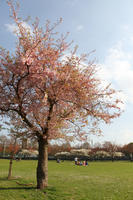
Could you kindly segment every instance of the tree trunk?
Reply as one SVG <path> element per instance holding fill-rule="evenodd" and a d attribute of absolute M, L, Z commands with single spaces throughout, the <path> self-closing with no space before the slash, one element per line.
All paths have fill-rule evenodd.
<path fill-rule="evenodd" d="M 43 189 L 48 186 L 48 141 L 42 138 L 39 138 L 38 143 L 38 149 L 39 153 L 38 158 L 37 175 L 37 188 L 39 189 Z"/>
<path fill-rule="evenodd" d="M 11 179 L 12 171 L 12 169 L 13 157 L 11 157 L 10 160 L 9 166 L 8 179 L 9 181 Z"/>

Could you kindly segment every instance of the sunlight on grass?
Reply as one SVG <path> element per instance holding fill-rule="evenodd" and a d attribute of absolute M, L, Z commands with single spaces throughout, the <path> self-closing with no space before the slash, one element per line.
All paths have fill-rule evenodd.
<path fill-rule="evenodd" d="M 21 200 L 25 199 L 30 200 L 42 200 L 46 199 L 51 200 L 132 200 L 133 194 L 133 163 L 129 162 L 90 162 L 88 166 L 75 166 L 73 162 L 68 162 L 68 161 L 58 164 L 54 161 L 49 161 L 49 185 L 47 189 L 40 191 L 36 189 L 36 169 L 37 161 L 27 161 L 13 162 L 13 179 L 8 182 L 7 177 L 9 161 L 7 160 L 0 160 L 0 200 Z"/>

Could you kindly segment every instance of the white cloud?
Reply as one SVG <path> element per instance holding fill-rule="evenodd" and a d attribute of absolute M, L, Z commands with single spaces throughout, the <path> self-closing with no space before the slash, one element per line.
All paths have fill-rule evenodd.
<path fill-rule="evenodd" d="M 84 30 L 82 29 L 84 28 L 83 25 L 78 25 L 76 29 L 78 31 Z"/>
<path fill-rule="evenodd" d="M 125 130 L 121 130 L 118 136 L 116 136 L 117 141 L 118 140 L 120 144 L 127 144 L 131 142 L 133 142 L 133 131 L 129 129 L 123 129 Z"/>
<path fill-rule="evenodd" d="M 16 24 L 12 23 L 14 24 L 5 24 L 5 25 L 7 29 L 7 31 L 8 31 L 15 35 L 18 34 L 19 34 L 19 30 Z M 26 31 L 29 31 L 32 35 L 32 27 L 31 29 L 30 25 L 28 25 L 25 21 L 24 23 L 23 21 L 22 26 L 28 30 Z"/>
<path fill-rule="evenodd" d="M 123 50 L 123 46 L 122 42 L 120 42 L 112 48 L 109 49 L 108 54 L 105 59 L 104 63 L 102 64 L 101 75 L 102 78 L 108 80 L 109 82 L 113 82 L 117 89 L 119 89 L 123 91 L 123 94 L 124 100 L 133 104 L 133 64 L 131 59 L 132 55 Z"/>
<path fill-rule="evenodd" d="M 119 128 L 119 131 L 116 127 L 114 130 L 114 127 L 112 131 L 111 126 L 109 126 L 109 127 L 102 136 L 98 137 L 96 136 L 98 135 L 91 135 L 91 138 L 94 143 L 100 142 L 98 143 L 104 143 L 106 141 L 111 141 L 113 143 L 120 145 L 129 144 L 127 143 L 133 142 L 133 130 L 129 128 L 122 128 L 124 129 Z"/>
<path fill-rule="evenodd" d="M 15 34 L 15 33 L 17 30 L 17 26 L 14 24 L 5 24 L 6 27 L 8 31 L 14 34 Z"/>

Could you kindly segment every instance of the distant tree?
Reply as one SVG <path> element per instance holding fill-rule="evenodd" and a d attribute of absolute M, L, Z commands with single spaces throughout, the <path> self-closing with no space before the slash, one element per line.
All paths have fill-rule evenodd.
<path fill-rule="evenodd" d="M 49 144 L 48 151 L 49 155 L 55 155 L 56 153 L 63 152 L 70 152 L 71 148 L 72 148 L 70 143 L 68 142 L 64 143 L 60 144 L 62 145 L 56 144 L 52 145 L 54 144 Z"/>
<path fill-rule="evenodd" d="M 8 179 L 9 181 L 12 177 L 12 168 L 13 160 L 15 155 L 18 151 L 20 148 L 18 144 L 17 146 L 16 139 L 17 138 L 12 138 L 10 143 L 8 147 L 8 152 L 10 156 L 9 170 L 8 173 Z"/>
<path fill-rule="evenodd" d="M 48 153 L 50 156 L 54 156 L 56 153 L 61 152 L 60 146 L 56 144 L 52 145 L 53 144 L 49 144 L 48 149 Z"/>
<path fill-rule="evenodd" d="M 64 143 L 61 145 L 61 151 L 62 151 L 70 152 L 71 148 L 71 145 L 68 141 Z"/>
<path fill-rule="evenodd" d="M 9 138 L 8 140 L 7 136 L 4 135 L 0 135 L 0 143 L 2 155 L 4 157 L 5 156 L 6 148 L 9 142 Z"/>
<path fill-rule="evenodd" d="M 102 148 L 102 144 L 99 142 L 97 142 L 93 144 L 93 149 L 101 150 Z"/>
<path fill-rule="evenodd" d="M 12 2 L 13 1 L 7 1 L 12 11 L 12 17 L 18 29 L 16 33 L 18 41 L 14 55 L 10 55 L 10 53 L 1 47 L 0 54 L 0 103 L 0 110 L 2 115 L 8 115 L 11 119 L 15 119 L 18 124 L 24 123 L 30 130 L 33 136 L 37 137 L 39 154 L 38 158 L 37 175 L 37 188 L 42 189 L 48 185 L 48 146 L 49 140 L 61 138 L 65 140 L 71 139 L 85 139 L 91 126 L 93 132 L 99 133 L 98 123 L 101 121 L 108 123 L 113 119 L 120 116 L 121 112 L 119 105 L 121 101 L 115 96 L 116 91 L 111 88 L 110 85 L 106 86 L 103 85 L 97 76 L 98 69 L 93 61 L 88 61 L 88 55 L 76 56 L 76 48 L 65 56 L 68 51 L 70 46 L 66 41 L 66 36 L 62 36 L 57 39 L 55 29 L 61 20 L 52 26 L 47 21 L 44 32 L 39 26 L 38 19 L 33 23 L 32 32 L 23 25 L 23 20 L 19 18 Z"/>
<path fill-rule="evenodd" d="M 21 148 L 32 148 L 33 142 L 34 144 L 36 140 L 37 143 L 37 138 L 32 136 L 32 134 L 30 130 L 26 127 L 24 123 L 19 124 L 15 123 L 18 122 L 13 120 L 12 119 L 11 124 L 8 129 L 8 132 L 10 132 L 9 136 L 11 136 L 11 138 L 16 138 L 17 144 L 19 144 L 17 143 L 21 144 Z M 30 142 L 30 147 L 28 144 L 29 140 Z"/>
<path fill-rule="evenodd" d="M 88 142 L 84 142 L 81 146 L 82 149 L 90 149 L 90 144 Z"/>
<path fill-rule="evenodd" d="M 10 138 L 8 134 L 8 136 L 2 135 L 0 137 L 0 148 L 2 152 L 3 157 L 6 156 L 8 155 L 6 154 L 10 155 L 9 171 L 8 172 L 8 179 L 11 179 L 12 169 L 12 165 L 14 156 L 18 151 L 20 148 L 18 144 L 17 143 L 17 139 L 18 135 L 17 134 L 15 138 L 15 136 L 10 134 Z"/>
<path fill-rule="evenodd" d="M 108 141 L 106 141 L 103 145 L 103 149 L 110 154 L 110 155 L 112 159 L 113 162 L 114 160 L 115 154 L 118 148 L 116 144 Z"/>
<path fill-rule="evenodd" d="M 129 157 L 132 162 L 133 160 L 133 143 L 129 143 L 129 144 L 123 146 L 122 150 L 125 155 Z"/>
<path fill-rule="evenodd" d="M 37 137 L 34 136 L 28 126 L 26 126 L 26 125 L 23 121 L 20 123 L 19 124 L 15 117 L 11 120 L 5 121 L 4 122 L 2 125 L 2 129 L 6 124 L 6 131 L 8 131 L 10 137 L 11 135 L 11 138 L 16 138 L 17 142 L 17 144 L 21 145 L 21 148 L 33 149 L 37 149 Z"/>
<path fill-rule="evenodd" d="M 89 157 L 93 160 L 97 159 L 98 155 L 97 157 L 97 152 L 102 150 L 101 145 L 100 143 L 96 143 L 94 146 L 94 147 L 91 148 L 91 151 L 89 151 Z"/>
<path fill-rule="evenodd" d="M 8 180 L 12 178 L 12 169 L 13 161 L 15 156 L 18 152 L 22 146 L 20 148 L 20 141 L 22 141 L 22 145 L 24 140 L 28 141 L 26 140 L 31 137 L 31 133 L 27 126 L 23 123 L 19 124 L 18 122 L 17 124 L 16 118 L 13 118 L 12 120 L 8 122 L 9 121 L 5 122 L 5 123 L 7 127 L 7 131 L 9 132 L 8 136 L 10 137 L 9 141 L 9 145 L 8 146 L 7 151 L 10 156 L 9 168 L 8 175 Z"/>

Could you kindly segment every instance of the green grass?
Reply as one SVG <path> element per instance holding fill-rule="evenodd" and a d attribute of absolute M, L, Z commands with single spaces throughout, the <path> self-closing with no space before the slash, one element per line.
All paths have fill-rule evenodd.
<path fill-rule="evenodd" d="M 9 181 L 7 179 L 9 160 L 0 160 L 0 200 L 63 200 L 133 200 L 133 163 L 129 162 L 90 162 L 88 166 L 75 166 L 74 162 L 70 162 L 66 161 L 59 164 L 54 161 L 49 161 L 49 185 L 47 189 L 43 191 L 36 190 L 36 169 L 37 161 L 13 161 L 13 175 L 14 179 Z M 33 184 L 29 186 L 17 185 L 16 181 L 21 184 L 26 184 L 31 183 Z"/>

